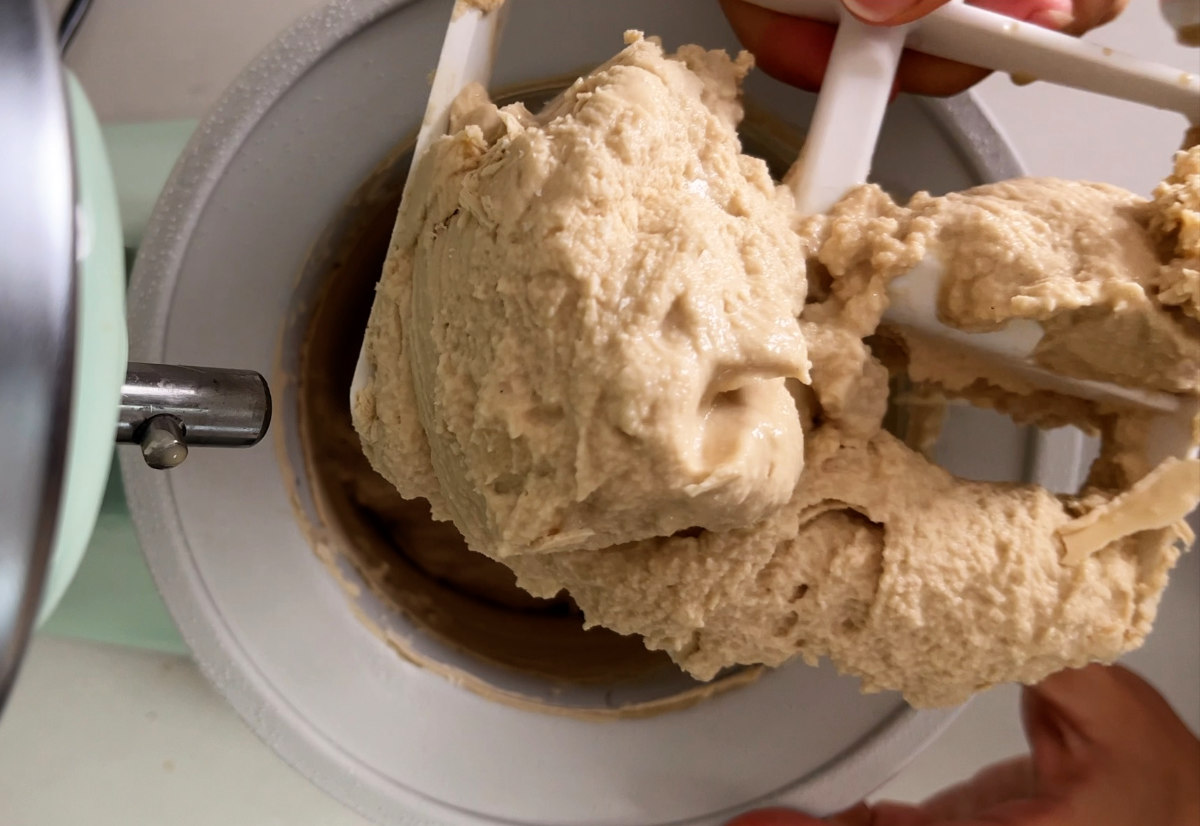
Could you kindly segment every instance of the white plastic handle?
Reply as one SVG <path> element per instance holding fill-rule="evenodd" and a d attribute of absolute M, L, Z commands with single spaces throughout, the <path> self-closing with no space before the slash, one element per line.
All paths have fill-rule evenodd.
<path fill-rule="evenodd" d="M 843 13 L 814 113 L 800 158 L 788 178 L 800 212 L 806 214 L 826 211 L 853 187 L 866 182 L 886 108 L 894 85 L 896 69 L 905 44 L 907 27 L 875 27 L 862 23 L 848 13 Z"/>
<path fill-rule="evenodd" d="M 455 99 L 464 88 L 473 83 L 479 83 L 486 88 L 489 84 L 507 10 L 507 3 L 489 13 L 459 1 L 455 6 L 444 38 L 425 113 L 418 135 L 413 155 L 414 165 L 428 147 L 429 143 L 447 132 L 451 107 Z"/>
<path fill-rule="evenodd" d="M 489 85 L 508 7 L 507 3 L 489 13 L 461 1 L 455 3 L 443 42 L 426 109 L 414 148 L 412 167 L 406 180 L 402 198 L 407 198 L 409 185 L 416 177 L 412 172 L 431 142 L 447 132 L 451 107 L 456 97 L 470 83 L 479 83 L 485 87 Z M 350 387 L 350 402 L 352 408 L 360 392 L 372 378 L 372 369 L 365 356 L 365 350 L 361 347 Z"/>
<path fill-rule="evenodd" d="M 917 51 L 974 65 L 1178 112 L 1200 123 L 1200 76 L 1084 41 L 954 0 L 908 26 L 907 46 Z M 839 21 L 843 15 L 841 0 L 749 0 L 759 6 L 791 15 L 831 22 Z"/>
<path fill-rule="evenodd" d="M 855 19 L 835 0 L 829 4 L 839 15 L 839 27 L 801 157 L 787 178 L 800 213 L 827 212 L 848 190 L 866 181 L 901 54 L 913 37 L 911 29 L 916 23 L 898 27 L 873 27 Z M 889 304 L 886 317 L 891 324 L 910 327 L 941 339 L 948 346 L 964 347 L 984 357 L 1004 364 L 1036 386 L 1073 396 L 1123 405 L 1133 404 L 1165 413 L 1157 442 L 1166 455 L 1178 454 L 1188 446 L 1177 423 L 1180 400 L 1171 395 L 1064 377 L 1036 366 L 1031 357 L 1044 332 L 1035 322 L 1015 321 L 992 333 L 969 333 L 943 325 L 937 318 L 937 290 L 942 278 L 942 267 L 935 259 L 928 259 L 888 286 Z"/>

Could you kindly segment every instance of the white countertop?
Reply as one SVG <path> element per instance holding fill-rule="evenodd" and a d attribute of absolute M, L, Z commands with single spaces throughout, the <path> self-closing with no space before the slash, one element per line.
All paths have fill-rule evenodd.
<path fill-rule="evenodd" d="M 44 634 L 36 636 L 12 699 L 0 722 L 0 821 L 6 826 L 139 826 L 164 823 L 173 826 L 361 825 L 366 822 L 320 792 L 259 742 L 206 683 L 186 656 Z M 314 0 L 211 0 L 205 3 L 146 1 L 98 5 L 71 58 L 86 88 L 101 91 L 100 111 L 113 120 L 196 117 L 239 65 L 297 13 L 315 5 Z M 1001 76 L 980 85 L 977 96 L 1000 123 L 1031 173 L 1107 181 L 1145 194 L 1164 173 L 1183 132 L 1180 117 L 1040 84 L 1019 88 Z M 881 792 L 882 796 L 915 799 L 967 776 L 986 763 L 1023 750 L 1013 687 L 1004 687 L 977 698 L 945 735 Z M 1200 556 L 1187 555 L 1173 576 L 1155 631 L 1146 646 L 1126 660 L 1159 687 L 1194 730 L 1200 730 Z M 1098 42 L 1194 71 L 1200 68 L 1200 54 L 1177 47 L 1151 1 L 1140 0 L 1119 21 L 1093 36 Z M 170 62 L 162 31 L 188 29 L 187 71 L 146 71 L 156 60 Z M 139 81 L 125 99 L 123 80 L 140 63 Z M 120 49 L 103 48 L 117 36 L 121 37 Z"/>

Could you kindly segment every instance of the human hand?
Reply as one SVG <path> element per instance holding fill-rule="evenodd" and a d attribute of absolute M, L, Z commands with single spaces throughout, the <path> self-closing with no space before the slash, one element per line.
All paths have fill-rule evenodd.
<path fill-rule="evenodd" d="M 858 807 L 826 821 L 783 810 L 756 811 L 735 819 L 729 826 L 1011 826 L 1195 826 L 1200 823 L 1200 742 L 1148 683 L 1122 667 L 1092 666 L 1056 674 L 1022 694 L 1022 718 L 1032 754 L 984 770 L 967 782 L 947 790 L 918 806 L 885 803 Z"/>
<path fill-rule="evenodd" d="M 743 46 L 755 55 L 757 63 L 765 72 L 785 82 L 810 90 L 819 89 L 831 51 L 836 27 L 826 23 L 798 18 L 767 10 L 743 0 L 721 0 L 722 6 Z M 1129 0 L 971 0 L 972 4 L 1021 20 L 1074 35 L 1080 35 L 1112 20 L 1124 10 Z M 897 85 L 900 90 L 929 95 L 949 95 L 962 91 L 987 76 L 990 71 L 917 52 L 905 51 L 897 72 Z M 842 0 L 851 13 L 868 23 L 895 25 L 910 22 L 945 4 L 949 0 Z"/>

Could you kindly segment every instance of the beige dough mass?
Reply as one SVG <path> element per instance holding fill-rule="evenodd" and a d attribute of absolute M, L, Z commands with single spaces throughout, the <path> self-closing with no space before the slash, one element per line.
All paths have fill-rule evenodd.
<path fill-rule="evenodd" d="M 535 119 L 520 104 L 497 111 L 478 90 L 457 102 L 452 135 L 435 142 L 416 170 L 418 179 L 401 211 L 364 346 L 373 377 L 354 420 L 373 464 L 406 495 L 428 497 L 438 518 L 453 519 L 472 549 L 500 558 L 535 551 L 598 548 L 695 527 L 725 530 L 757 522 L 789 499 L 801 472 L 803 434 L 787 380 L 808 381 L 808 360 L 797 317 L 804 302 L 803 250 L 791 226 L 792 196 L 773 183 L 764 163 L 741 154 L 736 129 L 742 113 L 736 90 L 750 63 L 689 46 L 668 61 L 656 42 L 635 38 L 619 57 L 572 86 Z"/>
<path fill-rule="evenodd" d="M 591 623 L 638 635 L 702 680 L 731 665 L 827 657 L 870 690 L 899 690 L 915 705 L 951 705 L 996 682 L 1036 680 L 1065 666 L 1113 660 L 1143 641 L 1187 530 L 1176 520 L 1200 498 L 1200 463 L 1145 460 L 1143 415 L 1036 391 L 959 353 L 946 352 L 905 331 L 880 329 L 888 282 L 928 254 L 946 263 L 941 310 L 944 320 L 967 329 L 988 329 L 1019 318 L 1038 322 L 1046 332 L 1037 358 L 1059 371 L 1196 397 L 1200 349 L 1195 286 L 1200 149 L 1178 156 L 1176 172 L 1149 202 L 1108 186 L 1041 179 L 1013 181 L 898 206 L 874 186 L 856 189 L 827 215 L 796 217 L 790 199 L 736 143 L 740 85 L 749 63 L 692 47 L 665 57 L 657 43 L 631 34 L 626 49 L 535 117 L 517 106 L 498 111 L 477 96 L 460 102 L 456 132 L 434 144 L 401 211 L 368 331 L 365 350 L 374 372 L 353 413 L 368 459 L 404 496 L 429 498 L 437 517 L 453 519 L 473 548 L 502 559 L 535 596 L 569 591 Z M 1034 486 L 957 480 L 882 429 L 890 371 L 1041 424 L 1073 423 L 1102 434 L 1105 446 L 1083 491 L 1063 497 Z M 1068 558 L 1063 536 L 1089 538 Z"/>

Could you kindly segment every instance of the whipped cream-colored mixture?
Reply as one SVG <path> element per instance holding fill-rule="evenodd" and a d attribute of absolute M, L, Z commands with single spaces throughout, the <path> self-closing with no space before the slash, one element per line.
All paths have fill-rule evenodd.
<path fill-rule="evenodd" d="M 435 517 L 453 519 L 472 549 L 495 556 L 605 547 L 695 527 L 724 531 L 756 522 L 790 499 L 803 464 L 803 433 L 787 380 L 808 381 L 806 347 L 798 319 L 805 293 L 803 248 L 792 226 L 792 196 L 773 184 L 764 162 L 742 155 L 734 127 L 740 116 L 737 85 L 751 64 L 688 46 L 672 61 L 651 41 L 637 41 L 607 66 L 577 82 L 535 119 L 519 105 L 496 110 L 479 91 L 458 102 L 453 135 L 434 144 L 416 171 L 415 197 L 404 203 L 367 337 L 366 356 L 375 376 L 357 421 L 372 462 L 403 494 L 429 498 Z"/>
<path fill-rule="evenodd" d="M 944 322 L 969 330 L 990 330 L 1013 321 L 1036 322 L 1045 330 L 1034 359 L 1061 374 L 1176 394 L 1185 406 L 1200 396 L 1200 148 L 1178 155 L 1175 172 L 1148 201 L 1112 187 L 1045 179 L 1017 180 L 899 205 L 874 186 L 859 187 L 825 215 L 797 216 L 790 196 L 737 143 L 741 83 L 751 61 L 689 46 L 668 57 L 656 41 L 630 34 L 625 50 L 535 116 L 519 106 L 496 109 L 478 89 L 458 102 L 450 134 L 432 145 L 401 210 L 364 344 L 370 379 L 355 401 L 354 420 L 370 463 L 405 496 L 428 498 L 436 518 L 453 520 L 473 549 L 504 561 L 535 596 L 569 592 L 591 623 L 638 635 L 703 680 L 729 665 L 827 657 L 870 690 L 897 689 L 916 705 L 950 704 L 999 681 L 1035 681 L 1062 667 L 1115 659 L 1143 641 L 1187 530 L 1180 520 L 1200 498 L 1200 462 L 1152 457 L 1144 444 L 1152 416 L 1060 395 L 907 330 L 881 327 L 889 282 L 929 255 L 945 266 L 939 310 Z M 1079 495 L 1055 495 L 1035 485 L 978 483 L 955 478 L 882 429 L 890 371 L 906 371 L 911 380 L 1042 425 L 1074 424 L 1103 436 L 1102 453 Z"/>

